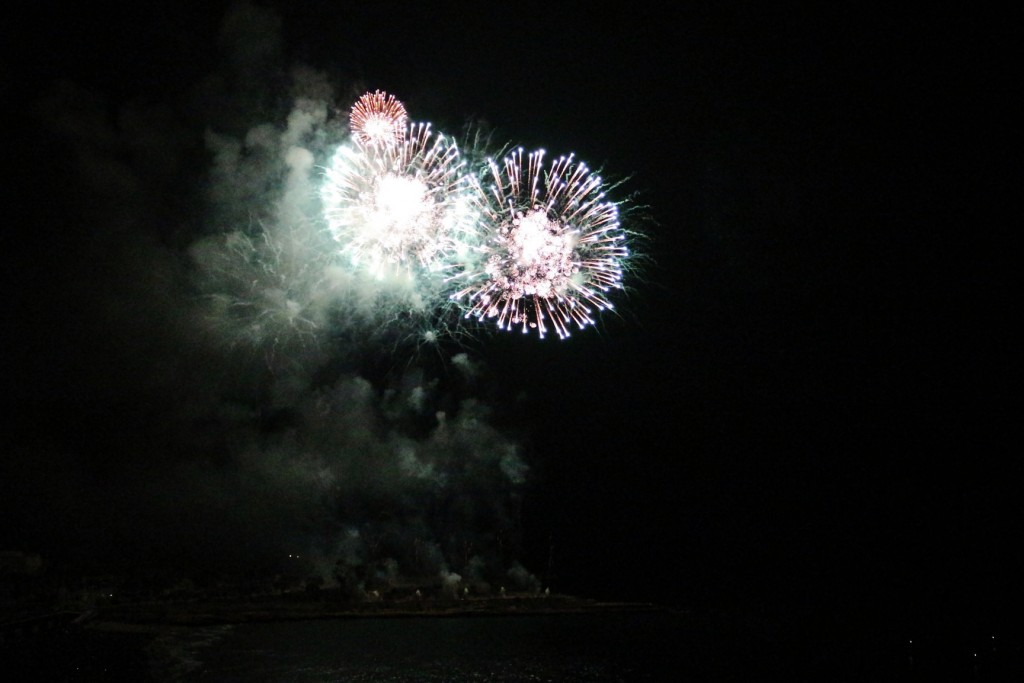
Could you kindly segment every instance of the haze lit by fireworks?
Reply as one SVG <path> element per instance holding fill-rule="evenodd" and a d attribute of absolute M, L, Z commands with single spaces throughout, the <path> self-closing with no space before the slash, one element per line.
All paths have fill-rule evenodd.
<path fill-rule="evenodd" d="M 483 191 L 484 205 L 482 220 L 488 238 L 481 248 L 486 258 L 482 267 L 461 277 L 467 283 L 452 296 L 457 300 L 466 299 L 466 316 L 495 318 L 500 329 L 520 328 L 524 333 L 534 328 L 542 338 L 550 327 L 564 339 L 574 324 L 581 329 L 594 323 L 594 311 L 613 308 L 606 294 L 622 286 L 623 260 L 629 255 L 615 204 L 605 200 L 601 178 L 590 173 L 585 164 L 563 155 L 545 170 L 543 149 L 530 153 L 523 168 L 523 149 L 518 149 L 499 165 L 492 160 L 488 161 L 492 185 Z"/>
<path fill-rule="evenodd" d="M 454 142 L 422 123 L 399 129 L 406 116 L 404 106 L 391 95 L 378 91 L 362 96 L 352 108 L 350 119 L 352 141 L 339 147 L 327 167 L 321 194 L 327 226 L 347 264 L 380 280 L 399 279 L 412 288 L 427 308 L 455 304 L 464 318 L 493 319 L 500 329 L 536 330 L 542 339 L 552 329 L 561 339 L 570 335 L 571 329 L 594 325 L 596 312 L 614 307 L 608 293 L 622 287 L 623 268 L 629 254 L 617 204 L 606 199 L 603 180 L 571 155 L 560 157 L 547 166 L 543 149 L 527 154 L 525 166 L 521 148 L 498 164 L 489 158 L 479 173 L 467 168 Z"/>
<path fill-rule="evenodd" d="M 373 93 L 366 93 L 353 105 L 350 115 L 350 129 L 357 142 L 362 146 L 398 144 L 403 143 L 408 117 L 404 105 L 392 95 L 377 90 Z"/>

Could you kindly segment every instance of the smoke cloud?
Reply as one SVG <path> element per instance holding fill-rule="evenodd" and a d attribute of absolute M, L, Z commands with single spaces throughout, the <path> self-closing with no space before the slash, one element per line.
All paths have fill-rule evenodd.
<path fill-rule="evenodd" d="M 337 264 L 336 245 L 322 223 L 318 184 L 327 158 L 348 133 L 336 84 L 309 66 L 284 67 L 280 20 L 273 13 L 242 3 L 227 12 L 220 34 L 221 66 L 184 92 L 169 92 L 164 102 L 117 102 L 74 82 L 56 82 L 34 109 L 51 149 L 61 150 L 54 169 L 61 197 L 49 214 L 57 218 L 26 252 L 52 255 L 44 271 L 60 275 L 38 289 L 33 324 L 14 341 L 22 348 L 35 347 L 25 375 L 32 383 L 18 399 L 26 417 L 3 477 L 5 515 L 13 544 L 44 543 L 42 552 L 97 566 L 129 561 L 144 567 L 270 568 L 301 555 L 305 568 L 361 594 L 410 581 L 433 580 L 448 590 L 496 590 L 499 584 L 536 589 L 536 580 L 519 563 L 519 508 L 529 472 L 521 447 L 492 424 L 490 409 L 471 392 L 482 364 L 463 351 L 450 357 L 444 374 L 417 359 L 415 341 L 430 332 L 423 300 L 409 281 L 369 278 Z"/>

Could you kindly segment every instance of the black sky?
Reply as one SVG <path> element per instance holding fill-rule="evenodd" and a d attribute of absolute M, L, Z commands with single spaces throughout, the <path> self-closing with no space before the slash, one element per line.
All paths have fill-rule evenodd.
<path fill-rule="evenodd" d="M 643 257 L 615 316 L 564 343 L 497 335 L 471 346 L 489 370 L 480 390 L 497 408 L 496 425 L 520 437 L 533 472 L 524 503 L 524 564 L 569 592 L 700 605 L 760 605 L 833 619 L 847 611 L 915 621 L 950 612 L 982 621 L 1003 615 L 1022 568 L 1021 464 L 1012 395 L 1017 394 L 1009 205 L 1020 178 L 1011 160 L 1019 127 L 1007 113 L 1014 90 L 1008 59 L 1019 42 L 1020 14 L 899 10 L 852 2 L 760 8 L 697 2 L 672 11 L 632 2 L 608 9 L 552 3 L 429 8 L 390 3 L 305 2 L 278 3 L 284 59 L 328 74 L 343 109 L 365 88 L 398 94 L 414 116 L 453 129 L 470 120 L 487 122 L 499 140 L 576 154 L 624 181 L 619 191 L 645 210 L 635 213 Z M 110 354 L 102 330 L 82 329 L 81 290 L 123 265 L 117 256 L 91 266 L 75 260 L 89 239 L 89 219 L 68 214 L 84 200 L 56 135 L 40 120 L 39 105 L 62 79 L 95 94 L 109 113 L 132 102 L 173 103 L 224 59 L 218 44 L 226 3 L 208 3 L 204 11 L 131 5 L 102 14 L 41 4 L 14 31 L 32 39 L 8 43 L 4 84 L 15 154 L 7 166 L 16 190 L 3 240 L 5 285 L 13 300 L 5 330 L 4 407 L 11 446 L 2 461 L 4 503 L 33 499 L 30 452 L 42 429 L 59 440 L 122 445 L 148 423 L 145 406 L 107 399 L 107 375 L 132 369 L 82 370 Z M 31 528 L 45 548 L 47 528 L 61 525 L 59 504 L 33 505 Z M 0 546 L 32 544 L 21 511 L 7 510 Z M 149 348 L 118 349 L 119 362 L 147 362 L 160 353 L 158 333 Z M 74 496 L 75 474 L 45 495 Z M 267 82 L 264 106 L 289 97 Z M 125 411 L 102 419 L 82 402 Z M 181 178 L 183 195 L 193 192 L 202 179 Z M 174 248 L 173 226 L 159 233 Z"/>

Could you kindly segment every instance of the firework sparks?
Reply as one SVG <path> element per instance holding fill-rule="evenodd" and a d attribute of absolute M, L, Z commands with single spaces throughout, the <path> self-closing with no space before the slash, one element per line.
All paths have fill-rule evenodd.
<path fill-rule="evenodd" d="M 352 143 L 339 146 L 326 171 L 321 195 L 327 227 L 338 244 L 343 263 L 354 272 L 369 275 L 389 287 L 396 285 L 416 300 L 416 311 L 436 311 L 438 321 L 452 308 L 460 310 L 463 318 L 494 319 L 500 329 L 536 330 L 542 339 L 552 330 L 563 339 L 573 330 L 593 325 L 598 311 L 613 308 L 608 293 L 622 287 L 623 268 L 629 254 L 616 203 L 604 199 L 607 185 L 571 154 L 547 163 L 543 149 L 525 155 L 521 148 L 499 163 L 489 159 L 479 172 L 469 173 L 452 139 L 432 132 L 428 124 L 405 124 L 405 107 L 391 95 L 378 91 L 363 95 L 351 110 Z"/>
<path fill-rule="evenodd" d="M 373 93 L 366 93 L 353 105 L 350 115 L 350 129 L 356 141 L 363 146 L 402 144 L 408 119 L 404 105 L 392 95 L 378 90 Z"/>
<path fill-rule="evenodd" d="M 338 149 L 327 171 L 322 194 L 328 227 L 352 265 L 382 278 L 398 275 L 406 279 L 434 280 L 452 267 L 452 260 L 465 250 L 464 237 L 473 232 L 476 221 L 474 191 L 455 143 L 441 135 L 433 134 L 428 124 L 411 124 L 402 144 L 370 147 L 343 145 Z"/>
<path fill-rule="evenodd" d="M 453 280 L 464 279 L 463 286 L 451 298 L 464 301 L 465 317 L 495 318 L 500 329 L 521 328 L 524 333 L 534 329 L 543 338 L 551 327 L 562 339 L 569 336 L 572 325 L 582 328 L 594 324 L 594 311 L 613 308 L 606 293 L 622 287 L 623 261 L 629 254 L 615 204 L 605 200 L 601 178 L 590 173 L 586 165 L 570 156 L 559 158 L 545 171 L 543 149 L 530 153 L 524 167 L 522 148 L 505 158 L 502 166 L 489 159 L 488 163 L 492 186 L 481 191 L 483 230 L 488 237 L 479 250 L 482 256 L 478 264 Z"/>

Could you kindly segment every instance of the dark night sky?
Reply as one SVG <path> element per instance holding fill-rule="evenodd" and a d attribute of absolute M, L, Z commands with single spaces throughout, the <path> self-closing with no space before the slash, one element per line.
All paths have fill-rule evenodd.
<path fill-rule="evenodd" d="M 852 609 L 916 620 L 952 611 L 982 621 L 1000 616 L 1022 567 L 1019 438 L 1010 408 L 1019 362 L 1013 355 L 1008 203 L 1020 177 L 1007 171 L 1019 126 L 1009 121 L 1011 47 L 1019 44 L 1020 13 L 943 15 L 845 2 L 754 10 L 700 2 L 672 12 L 632 2 L 609 8 L 484 3 L 464 9 L 408 9 L 404 3 L 277 2 L 284 64 L 302 63 L 329 76 L 342 110 L 365 88 L 393 91 L 416 118 L 456 129 L 468 120 L 485 121 L 501 140 L 569 152 L 627 181 L 617 190 L 646 209 L 634 214 L 643 258 L 616 315 L 566 342 L 496 335 L 470 345 L 487 370 L 476 389 L 495 407 L 494 425 L 517 436 L 532 470 L 524 502 L 524 565 L 545 574 L 550 545 L 554 584 L 569 592 L 703 605 L 762 605 L 820 617 Z M 62 515 L 108 505 L 102 487 L 87 489 L 100 500 L 65 507 L 58 501 L 78 491 L 81 472 L 121 467 L 128 455 L 95 456 L 94 450 L 136 447 L 159 408 L 120 394 L 128 377 L 164 353 L 159 330 L 118 342 L 90 318 L 105 300 L 88 294 L 94 282 L 123 283 L 117 269 L 140 262 L 117 254 L 83 264 L 91 243 L 90 190 L 76 181 L 65 141 L 44 122 L 39 108 L 62 78 L 94 94 L 109 116 L 131 102 L 181 105 L 188 90 L 224 60 L 218 37 L 227 4 L 216 2 L 203 11 L 130 5 L 120 14 L 61 13 L 37 2 L 22 31 L 32 38 L 5 58 L 4 98 L 15 117 L 12 214 L 3 231 L 4 278 L 14 301 L 4 328 L 3 397 L 10 447 L 0 460 L 5 513 L 0 546 L 51 548 Z M 83 463 L 34 465 L 41 433 L 54 443 L 83 443 Z M 191 119 L 200 173 L 178 176 L 185 197 L 202 181 L 202 124 Z M 181 230 L 154 217 L 154 233 L 167 249 L 183 249 Z M 287 107 L 288 90 L 269 81 L 262 106 Z"/>

